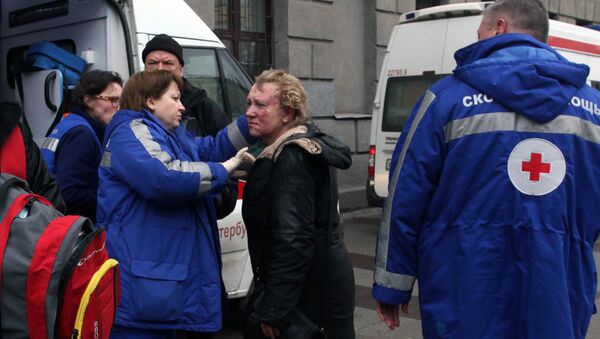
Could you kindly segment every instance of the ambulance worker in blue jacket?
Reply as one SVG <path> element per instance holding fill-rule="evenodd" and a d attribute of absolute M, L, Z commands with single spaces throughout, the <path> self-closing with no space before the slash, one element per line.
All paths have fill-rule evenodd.
<path fill-rule="evenodd" d="M 399 325 L 399 305 L 408 305 L 416 278 L 419 284 L 419 300 L 424 338 L 514 338 L 584 339 L 595 306 L 597 277 L 594 261 L 594 246 L 600 231 L 600 93 L 586 84 L 589 67 L 568 61 L 545 43 L 548 37 L 548 15 L 540 0 L 500 0 L 486 8 L 478 31 L 479 41 L 456 52 L 457 66 L 452 75 L 434 84 L 417 103 L 400 137 L 392 159 L 390 174 L 390 192 L 385 204 L 378 240 L 373 292 L 380 316 L 392 330 Z"/>
<path fill-rule="evenodd" d="M 66 213 L 82 215 L 95 221 L 97 204 L 98 174 L 98 168 L 102 154 L 102 142 L 106 126 L 118 109 L 123 82 L 118 73 L 100 70 L 93 70 L 83 74 L 79 82 L 72 93 L 72 99 L 73 105 L 70 113 L 65 114 L 42 145 L 41 152 L 51 172 L 55 177 L 61 194 L 67 206 Z"/>
<path fill-rule="evenodd" d="M 213 137 L 192 137 L 180 123 L 184 108 L 180 101 L 182 86 L 181 78 L 166 70 L 138 72 L 127 81 L 121 99 L 121 109 L 107 127 L 105 138 L 106 147 L 99 170 L 98 215 L 98 226 L 107 229 L 107 251 L 120 262 L 122 294 L 112 338 L 174 338 L 177 330 L 211 333 L 220 330 L 222 322 L 222 302 L 227 299 L 221 279 L 220 245 L 212 196 L 227 184 L 228 176 L 240 163 L 249 144 L 255 140 L 249 134 L 246 117 L 242 116 Z"/>

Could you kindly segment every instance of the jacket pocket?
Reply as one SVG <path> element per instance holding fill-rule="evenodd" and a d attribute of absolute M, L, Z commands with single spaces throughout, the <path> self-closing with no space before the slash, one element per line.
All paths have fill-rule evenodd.
<path fill-rule="evenodd" d="M 146 278 L 154 280 L 165 280 L 182 281 L 187 278 L 188 268 L 186 264 L 165 263 L 159 262 L 135 260 L 132 260 L 132 274 L 137 277 Z"/>
<path fill-rule="evenodd" d="M 138 321 L 149 322 L 167 323 L 177 321 L 180 317 L 183 310 L 185 290 L 188 268 L 186 264 L 165 263 L 150 261 L 133 260 L 131 264 L 132 281 L 130 285 L 135 287 L 130 300 L 133 307 L 133 313 L 132 317 Z"/>
<path fill-rule="evenodd" d="M 186 291 L 188 284 L 188 272 L 190 263 L 194 237 L 191 229 L 162 227 L 130 227 L 122 227 L 124 244 L 127 249 L 131 275 L 122 277 L 129 280 L 122 284 L 129 287 L 123 290 L 124 305 L 129 305 L 131 318 L 136 321 L 147 323 L 171 323 L 179 321 L 183 312 Z"/>

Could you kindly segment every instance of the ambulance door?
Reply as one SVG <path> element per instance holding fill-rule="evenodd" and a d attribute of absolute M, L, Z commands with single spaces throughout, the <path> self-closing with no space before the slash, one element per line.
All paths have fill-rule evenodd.
<path fill-rule="evenodd" d="M 246 97 L 252 85 L 250 78 L 225 48 L 201 47 L 193 47 L 183 46 L 183 54 L 185 65 L 184 71 L 187 79 L 193 84 L 206 90 L 209 97 L 214 101 L 233 119 L 235 119 L 245 113 L 246 107 Z"/>
<path fill-rule="evenodd" d="M 430 74 L 440 74 L 442 67 L 445 38 L 448 19 L 401 24 L 397 26 L 397 31 L 393 35 L 386 54 L 384 64 L 386 68 L 382 70 L 379 81 L 379 96 L 380 107 L 374 111 L 372 123 L 377 124 L 373 130 L 377 134 L 373 139 L 375 144 L 373 189 L 375 196 L 385 198 L 388 194 L 388 178 L 392 154 L 399 136 L 413 107 L 418 99 L 424 92 L 438 78 Z"/>

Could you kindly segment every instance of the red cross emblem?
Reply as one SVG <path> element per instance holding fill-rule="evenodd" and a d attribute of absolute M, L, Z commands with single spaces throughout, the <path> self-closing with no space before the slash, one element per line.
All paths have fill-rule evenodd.
<path fill-rule="evenodd" d="M 524 194 L 534 196 L 541 196 L 550 193 L 560 186 L 564 179 L 566 174 L 566 163 L 565 158 L 561 150 L 551 142 L 547 140 L 539 138 L 529 138 L 518 143 L 513 149 L 508 157 L 507 168 L 508 175 L 511 182 L 517 190 Z"/>
<path fill-rule="evenodd" d="M 522 171 L 529 172 L 529 181 L 540 181 L 540 173 L 550 173 L 551 164 L 542 162 L 542 153 L 531 153 L 530 161 L 522 161 Z"/>

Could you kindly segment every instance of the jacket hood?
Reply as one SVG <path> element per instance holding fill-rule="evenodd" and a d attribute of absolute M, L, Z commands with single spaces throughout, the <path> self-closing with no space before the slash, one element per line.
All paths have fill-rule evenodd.
<path fill-rule="evenodd" d="M 320 131 L 315 125 L 309 124 L 307 127 L 307 137 L 314 140 L 319 143 L 322 148 L 322 152 L 320 155 L 320 159 L 331 166 L 342 169 L 348 169 L 352 163 L 351 152 L 349 147 L 341 141 Z"/>
<path fill-rule="evenodd" d="M 19 104 L 15 102 L 9 102 L 5 101 L 0 103 L 0 147 L 5 143 L 13 129 L 18 125 L 22 116 L 22 112 L 21 108 Z"/>
<path fill-rule="evenodd" d="M 292 144 L 298 145 L 308 153 L 316 157 L 321 161 L 330 166 L 342 169 L 346 169 L 350 167 L 352 163 L 351 152 L 348 146 L 339 140 L 322 132 L 314 124 L 308 124 L 295 127 L 289 130 L 278 138 L 273 144 L 268 146 L 260 153 L 259 158 L 264 157 L 272 158 L 275 162 L 285 145 Z"/>
<path fill-rule="evenodd" d="M 589 66 L 573 63 L 568 61 L 552 48 L 525 34 L 510 33 L 501 35 L 480 41 L 458 50 L 454 55 L 458 66 L 454 71 L 455 76 L 474 88 L 508 108 L 533 120 L 542 123 L 550 121 L 563 112 L 576 92 L 585 85 L 589 70 Z"/>

